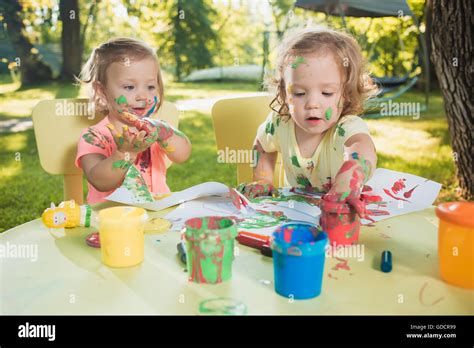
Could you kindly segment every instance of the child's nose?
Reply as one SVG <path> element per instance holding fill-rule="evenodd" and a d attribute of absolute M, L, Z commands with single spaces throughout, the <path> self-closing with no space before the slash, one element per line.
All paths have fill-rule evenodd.
<path fill-rule="evenodd" d="M 309 109 L 316 109 L 321 107 L 321 101 L 319 97 L 317 95 L 313 94 L 311 95 L 309 95 L 306 104 L 306 108 Z"/>

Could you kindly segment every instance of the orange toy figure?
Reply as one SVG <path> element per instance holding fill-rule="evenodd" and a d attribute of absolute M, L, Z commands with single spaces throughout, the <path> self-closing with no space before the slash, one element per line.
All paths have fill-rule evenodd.
<path fill-rule="evenodd" d="M 73 228 L 79 226 L 90 227 L 91 223 L 92 208 L 88 205 L 76 205 L 74 200 L 61 202 L 57 207 L 52 203 L 50 208 L 47 208 L 42 215 L 42 220 L 45 226 L 52 228 Z"/>

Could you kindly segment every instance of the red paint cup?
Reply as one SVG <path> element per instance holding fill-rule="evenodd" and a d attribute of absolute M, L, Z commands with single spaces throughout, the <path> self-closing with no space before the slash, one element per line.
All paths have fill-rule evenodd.
<path fill-rule="evenodd" d="M 358 243 L 360 228 L 360 220 L 356 211 L 349 204 L 329 201 L 322 199 L 320 207 L 322 212 L 321 211 L 320 223 L 321 227 L 327 234 L 329 238 L 330 246 L 346 245 L 350 245 Z"/>

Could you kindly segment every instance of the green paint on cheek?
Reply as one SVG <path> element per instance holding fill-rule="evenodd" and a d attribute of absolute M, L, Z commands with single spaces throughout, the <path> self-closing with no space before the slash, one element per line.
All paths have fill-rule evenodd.
<path fill-rule="evenodd" d="M 121 96 L 113 100 L 119 105 L 128 104 L 127 100 L 125 96 L 121 95 Z"/>
<path fill-rule="evenodd" d="M 332 112 L 332 108 L 330 107 L 328 108 L 327 108 L 325 112 L 325 116 L 326 120 L 330 120 L 331 118 Z"/>

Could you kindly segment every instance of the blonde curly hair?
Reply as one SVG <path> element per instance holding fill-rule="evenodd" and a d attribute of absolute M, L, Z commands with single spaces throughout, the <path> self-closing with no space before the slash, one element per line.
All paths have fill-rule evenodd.
<path fill-rule="evenodd" d="M 366 100 L 377 93 L 377 87 L 372 79 L 369 75 L 366 69 L 366 62 L 362 54 L 360 46 L 352 36 L 346 33 L 323 27 L 317 27 L 304 29 L 290 34 L 282 41 L 279 47 L 276 65 L 275 74 L 266 77 L 266 85 L 271 92 L 275 93 L 275 97 L 270 104 L 270 108 L 283 117 L 290 117 L 289 107 L 286 101 L 286 87 L 284 79 L 284 73 L 287 66 L 295 56 L 300 56 L 317 53 L 328 49 L 338 59 L 338 63 L 344 73 L 343 80 L 343 88 L 342 95 L 344 102 L 341 115 L 360 115 L 364 109 L 363 105 Z"/>
<path fill-rule="evenodd" d="M 96 112 L 108 114 L 108 109 L 106 105 L 100 98 L 95 87 L 95 83 L 100 82 L 104 87 L 106 84 L 106 72 L 108 67 L 115 62 L 120 62 L 126 64 L 134 60 L 140 60 L 146 58 L 150 58 L 155 59 L 158 65 L 158 73 L 157 77 L 158 89 L 158 102 L 157 109 L 159 109 L 163 101 L 164 89 L 160 67 L 157 55 L 152 48 L 142 41 L 131 38 L 114 38 L 102 44 L 93 50 L 89 58 L 82 68 L 79 77 L 76 77 L 76 81 L 80 84 L 88 85 L 90 88 L 90 101 Z"/>

